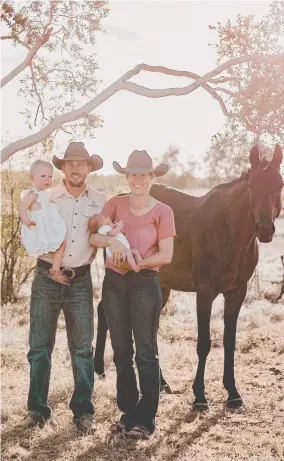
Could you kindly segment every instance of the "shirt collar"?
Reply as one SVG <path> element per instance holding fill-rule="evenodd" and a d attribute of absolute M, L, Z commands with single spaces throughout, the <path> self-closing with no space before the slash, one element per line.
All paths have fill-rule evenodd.
<path fill-rule="evenodd" d="M 51 194 L 50 194 L 52 199 L 56 199 L 62 196 L 75 198 L 67 191 L 67 190 L 63 179 L 61 179 L 59 184 L 51 190 Z M 85 187 L 84 189 L 81 193 L 80 196 L 85 194 L 88 195 L 89 195 L 89 185 L 88 187 L 85 183 Z"/>

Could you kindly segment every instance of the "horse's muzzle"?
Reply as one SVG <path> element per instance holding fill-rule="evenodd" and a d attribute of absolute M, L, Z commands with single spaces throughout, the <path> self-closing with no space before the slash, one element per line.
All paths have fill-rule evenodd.
<path fill-rule="evenodd" d="M 260 217 L 258 221 L 256 222 L 255 226 L 255 230 L 257 237 L 261 243 L 268 243 L 272 241 L 273 236 L 275 232 L 275 226 L 272 220 L 269 218 L 264 217 Z"/>

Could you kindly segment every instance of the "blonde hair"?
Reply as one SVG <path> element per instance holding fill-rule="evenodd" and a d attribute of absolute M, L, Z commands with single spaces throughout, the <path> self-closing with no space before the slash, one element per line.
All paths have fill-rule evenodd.
<path fill-rule="evenodd" d="M 51 168 L 53 171 L 53 167 L 51 163 L 45 160 L 40 159 L 36 159 L 31 165 L 30 170 L 30 174 L 33 175 L 35 174 L 35 170 L 39 167 L 43 166 Z"/>

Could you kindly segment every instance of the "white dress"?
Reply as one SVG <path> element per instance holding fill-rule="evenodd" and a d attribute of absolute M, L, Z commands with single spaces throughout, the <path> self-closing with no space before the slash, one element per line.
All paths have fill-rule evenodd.
<path fill-rule="evenodd" d="M 128 249 L 130 249 L 130 245 L 127 239 L 124 235 L 123 233 L 119 232 L 115 238 L 123 244 Z M 98 229 L 98 233 L 102 235 L 107 235 L 108 232 L 112 230 L 112 227 L 108 225 L 104 225 Z M 110 257 L 112 256 L 111 249 L 108 247 L 106 247 L 106 253 L 108 257 Z"/>
<path fill-rule="evenodd" d="M 64 241 L 66 234 L 66 225 L 64 220 L 59 213 L 57 205 L 49 201 L 49 191 L 45 190 L 39 191 L 33 190 L 38 197 L 37 200 L 41 207 L 39 210 L 32 211 L 28 211 L 29 216 L 37 225 L 29 228 L 26 225 L 22 224 L 21 229 L 21 241 L 28 253 L 32 256 L 37 257 L 46 253 L 56 251 Z"/>

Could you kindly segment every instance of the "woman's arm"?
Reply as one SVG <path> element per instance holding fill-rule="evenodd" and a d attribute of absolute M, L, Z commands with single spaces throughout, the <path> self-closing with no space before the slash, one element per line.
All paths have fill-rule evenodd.
<path fill-rule="evenodd" d="M 163 265 L 170 264 L 172 260 L 174 244 L 174 238 L 172 237 L 167 237 L 169 238 L 162 239 L 159 243 L 159 251 L 155 254 L 144 259 L 140 264 L 140 270 L 154 267 Z"/>

